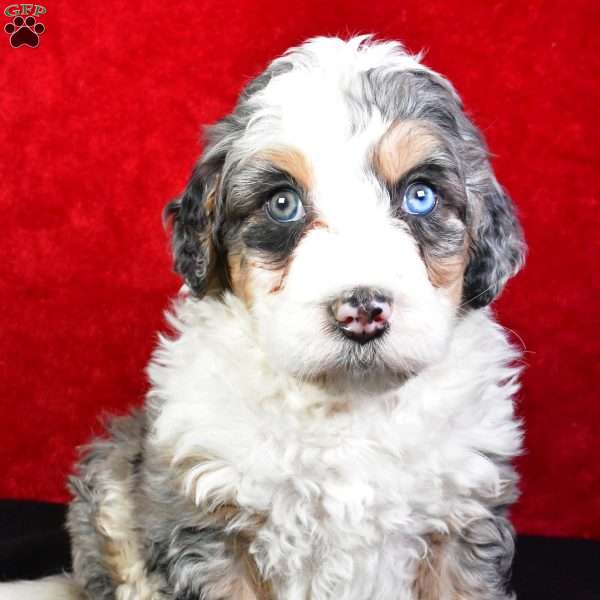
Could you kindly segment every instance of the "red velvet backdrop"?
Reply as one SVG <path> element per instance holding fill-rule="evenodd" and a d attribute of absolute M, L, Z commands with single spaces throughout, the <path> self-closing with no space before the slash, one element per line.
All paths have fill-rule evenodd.
<path fill-rule="evenodd" d="M 301 1 L 229 0 L 196 3 L 105 0 L 101 2 L 47 3 L 40 47 L 10 48 L 7 33 L 0 40 L 0 200 L 2 219 L 0 279 L 1 458 L 0 496 L 66 501 L 64 481 L 77 447 L 99 430 L 98 416 L 141 403 L 147 386 L 143 370 L 163 323 L 162 312 L 178 287 L 160 217 L 163 204 L 181 190 L 197 155 L 200 124 L 214 121 L 230 109 L 241 86 L 284 49 L 313 35 L 374 32 L 381 37 L 402 39 L 411 50 L 427 49 L 426 63 L 450 77 L 494 150 L 497 173 L 519 206 L 530 249 L 528 265 L 496 305 L 502 322 L 516 332 L 528 351 L 519 411 L 527 423 L 526 454 L 520 461 L 523 496 L 513 515 L 520 532 L 600 538 L 600 489 L 598 373 L 597 262 L 599 215 L 598 167 L 600 54 L 597 45 L 600 5 L 596 0 L 470 0 Z"/>

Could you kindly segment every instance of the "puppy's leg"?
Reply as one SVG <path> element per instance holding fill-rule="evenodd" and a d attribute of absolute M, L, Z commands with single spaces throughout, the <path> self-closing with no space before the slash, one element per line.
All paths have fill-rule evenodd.
<path fill-rule="evenodd" d="M 73 567 L 75 579 L 87 593 L 91 600 L 115 600 L 116 585 L 111 576 L 110 571 L 103 558 L 102 546 L 103 542 L 95 525 L 95 520 L 98 509 L 97 501 L 94 497 L 94 491 L 80 479 L 71 479 L 71 490 L 76 495 L 69 508 L 68 525 L 71 534 Z"/>
<path fill-rule="evenodd" d="M 169 520 L 162 525 L 163 530 L 160 539 L 155 538 L 152 545 L 151 569 L 164 573 L 171 589 L 173 600 L 187 600 L 193 598 L 205 598 L 209 600 L 220 600 L 230 597 L 236 574 L 234 565 L 229 552 L 226 537 L 221 530 L 210 527 L 188 527 Z"/>
<path fill-rule="evenodd" d="M 151 572 L 156 571 L 164 574 L 169 587 L 169 596 L 176 600 L 186 600 L 200 598 L 207 600 L 272 600 L 270 585 L 260 577 L 254 560 L 249 551 L 250 540 L 245 533 L 229 533 L 225 527 L 232 516 L 232 507 L 222 507 L 217 513 L 191 514 L 180 513 L 179 519 L 164 520 L 159 527 L 150 533 L 152 539 L 149 563 Z"/>
<path fill-rule="evenodd" d="M 157 600 L 161 598 L 158 579 L 147 575 L 139 538 L 138 513 L 135 500 L 139 466 L 142 461 L 145 419 L 142 413 L 136 413 L 129 417 L 114 419 L 109 426 L 110 438 L 98 440 L 88 447 L 78 466 L 77 476 L 71 478 L 70 485 L 74 498 L 69 508 L 67 524 L 71 535 L 74 577 L 91 600 Z"/>
<path fill-rule="evenodd" d="M 421 563 L 415 585 L 415 600 L 509 600 L 515 597 L 507 589 L 514 552 L 514 538 L 513 529 L 508 520 L 502 516 L 492 516 L 475 520 L 459 532 L 447 537 L 437 536 L 431 539 L 427 557 Z"/>

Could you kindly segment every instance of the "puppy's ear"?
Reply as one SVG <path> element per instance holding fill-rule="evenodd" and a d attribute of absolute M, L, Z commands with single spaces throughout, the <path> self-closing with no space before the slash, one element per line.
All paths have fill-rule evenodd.
<path fill-rule="evenodd" d="M 465 273 L 463 292 L 464 304 L 473 308 L 478 308 L 488 305 L 501 291 L 508 279 L 519 271 L 524 262 L 525 246 L 521 229 L 511 200 L 495 179 L 490 166 L 486 164 L 487 176 L 469 191 L 473 208 L 474 217 L 473 230 L 471 236 L 470 260 Z"/>
<path fill-rule="evenodd" d="M 167 205 L 164 212 L 164 219 L 172 221 L 172 243 L 174 258 L 174 268 L 184 279 L 186 283 L 196 296 L 201 297 L 219 286 L 214 284 L 218 280 L 217 267 L 218 259 L 216 245 L 217 239 L 216 196 L 218 191 L 219 169 L 205 163 L 200 163 L 195 168 L 188 184 L 182 196 L 174 200 Z"/>

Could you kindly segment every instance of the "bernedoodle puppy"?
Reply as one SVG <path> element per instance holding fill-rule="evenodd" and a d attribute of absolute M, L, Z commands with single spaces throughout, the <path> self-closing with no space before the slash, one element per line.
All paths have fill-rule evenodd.
<path fill-rule="evenodd" d="M 482 136 L 466 115 L 452 85 L 394 42 L 378 43 L 366 36 L 351 39 L 315 38 L 285 53 L 244 89 L 233 112 L 208 130 L 204 152 L 182 196 L 167 206 L 166 215 L 172 221 L 175 267 L 186 283 L 168 318 L 175 334 L 162 337 L 148 369 L 151 386 L 144 409 L 110 422 L 107 437 L 88 446 L 69 485 L 74 495 L 67 520 L 73 546 L 73 575 L 24 587 L 13 597 L 48 597 L 78 597 L 93 600 L 499 600 L 513 597 L 505 588 L 513 554 L 513 532 L 506 511 L 518 494 L 511 459 L 520 452 L 522 432 L 513 410 L 520 358 L 487 307 L 523 263 L 524 245 L 511 201 L 495 179 Z"/>

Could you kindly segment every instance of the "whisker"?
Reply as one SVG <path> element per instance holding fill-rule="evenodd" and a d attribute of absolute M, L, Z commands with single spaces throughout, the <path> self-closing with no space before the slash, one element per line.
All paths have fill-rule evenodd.
<path fill-rule="evenodd" d="M 478 298 L 490 290 L 494 285 L 493 282 L 492 284 L 478 294 L 466 300 L 462 303 L 460 304 L 458 308 L 461 308 L 465 306 L 474 300 Z"/>
<path fill-rule="evenodd" d="M 522 337 L 515 331 L 514 330 L 507 327 L 503 327 L 503 328 L 511 333 L 518 339 L 521 344 L 522 348 L 522 350 L 525 354 L 525 352 L 533 354 L 536 352 L 532 351 L 528 351 L 526 347 L 526 345 Z"/>

